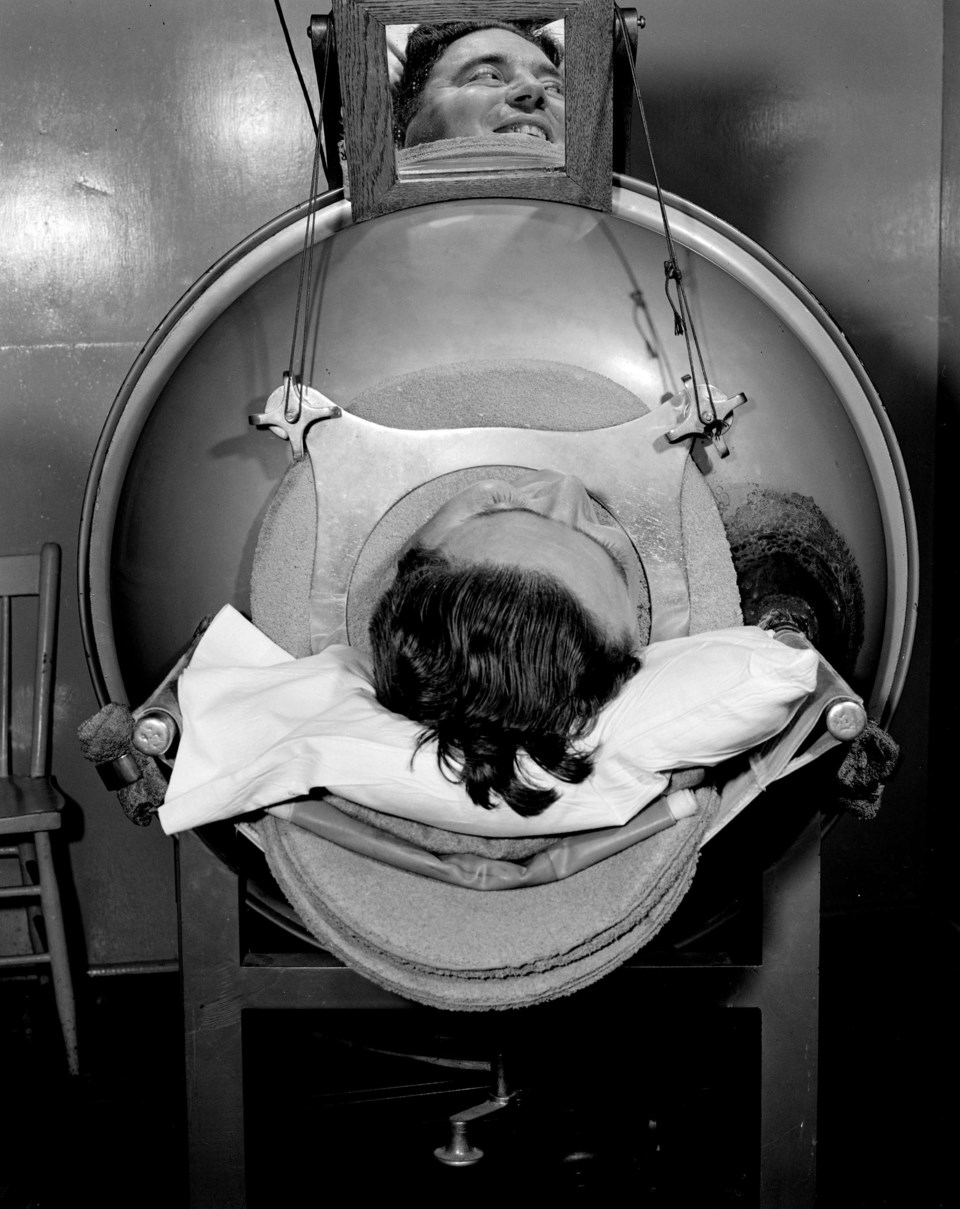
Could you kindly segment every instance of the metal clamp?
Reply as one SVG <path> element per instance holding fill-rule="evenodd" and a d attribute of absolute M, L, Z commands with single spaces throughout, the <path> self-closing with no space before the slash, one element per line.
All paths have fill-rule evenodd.
<path fill-rule="evenodd" d="M 741 392 L 732 397 L 725 396 L 708 383 L 697 383 L 697 397 L 693 396 L 691 375 L 684 375 L 681 380 L 685 388 L 671 400 L 677 412 L 680 422 L 666 433 L 668 442 L 675 443 L 688 437 L 712 441 L 721 457 L 728 457 L 729 449 L 723 435 L 733 423 L 733 410 L 747 402 L 747 396 Z"/>
<path fill-rule="evenodd" d="M 249 415 L 250 423 L 258 427 L 266 427 L 278 437 L 290 441 L 294 460 L 300 462 L 305 456 L 304 440 L 307 428 L 318 420 L 338 418 L 342 415 L 341 408 L 312 387 L 306 386 L 298 379 L 291 380 L 289 372 L 285 371 L 283 384 L 270 394 L 266 403 L 266 411 Z"/>

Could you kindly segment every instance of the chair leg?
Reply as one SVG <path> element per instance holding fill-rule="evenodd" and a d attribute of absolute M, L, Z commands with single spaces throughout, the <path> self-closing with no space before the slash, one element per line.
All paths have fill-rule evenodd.
<path fill-rule="evenodd" d="M 79 1066 L 75 1002 L 70 970 L 59 890 L 53 862 L 49 833 L 39 831 L 36 835 L 36 851 L 40 880 L 41 900 L 47 936 L 47 947 L 50 954 L 55 996 L 63 1037 L 69 1071 L 72 1076 L 79 1075 Z"/>

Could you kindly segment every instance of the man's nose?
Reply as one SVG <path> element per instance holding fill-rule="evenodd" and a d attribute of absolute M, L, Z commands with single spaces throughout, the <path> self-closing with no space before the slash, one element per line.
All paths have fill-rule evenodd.
<path fill-rule="evenodd" d="M 524 73 L 512 81 L 507 92 L 507 101 L 511 106 L 524 112 L 532 112 L 546 108 L 546 91 L 541 82 L 535 76 Z"/>

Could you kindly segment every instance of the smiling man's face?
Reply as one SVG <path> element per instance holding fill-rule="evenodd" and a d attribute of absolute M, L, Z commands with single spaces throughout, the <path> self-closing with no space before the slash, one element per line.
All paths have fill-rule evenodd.
<path fill-rule="evenodd" d="M 407 126 L 405 141 L 407 147 L 454 137 L 507 134 L 539 143 L 564 143 L 564 103 L 562 74 L 538 46 L 507 30 L 487 29 L 468 34 L 452 43 L 431 70 L 416 113 Z"/>

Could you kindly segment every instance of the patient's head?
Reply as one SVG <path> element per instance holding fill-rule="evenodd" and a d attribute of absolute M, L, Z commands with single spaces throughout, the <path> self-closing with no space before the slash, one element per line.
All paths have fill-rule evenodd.
<path fill-rule="evenodd" d="M 564 782 L 580 782 L 592 771 L 592 753 L 580 742 L 601 709 L 639 667 L 638 601 L 640 574 L 629 538 L 621 530 L 597 522 L 591 499 L 578 479 L 548 471 L 527 473 L 515 480 L 478 482 L 446 503 L 415 535 L 400 556 L 396 579 L 378 603 L 370 628 L 376 692 L 381 704 L 424 725 L 420 743 L 436 738 L 441 766 L 462 782 L 473 801 L 488 808 L 492 792 L 522 815 L 536 815 L 557 798 L 555 790 L 535 785 L 518 762 L 523 756 Z"/>
<path fill-rule="evenodd" d="M 561 50 L 555 41 L 544 33 L 534 33 L 517 25 L 491 21 L 487 22 L 451 22 L 438 25 L 419 25 L 412 31 L 407 44 L 405 65 L 393 95 L 395 136 L 398 146 L 407 147 L 449 138 L 500 133 L 556 144 L 564 143 L 564 106 Z"/>

